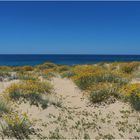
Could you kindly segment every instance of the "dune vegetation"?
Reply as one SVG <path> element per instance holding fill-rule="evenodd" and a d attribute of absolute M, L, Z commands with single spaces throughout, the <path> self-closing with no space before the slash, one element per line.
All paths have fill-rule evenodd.
<path fill-rule="evenodd" d="M 16 67 L 0 66 L 0 82 L 1 86 L 0 103 L 0 134 L 3 139 L 9 138 L 24 139 L 34 138 L 53 139 L 72 138 L 79 139 L 77 138 L 88 139 L 93 138 L 98 139 L 131 138 L 140 139 L 140 71 L 140 62 L 115 62 L 113 63 L 104 63 L 85 65 L 75 65 L 71 66 L 63 65 L 58 65 L 51 63 L 46 63 L 35 66 L 18 66 Z M 115 103 L 117 104 L 119 109 L 119 104 L 122 104 L 124 110 L 119 110 L 119 113 L 112 116 L 108 110 L 109 109 L 103 110 L 102 107 L 112 107 L 112 112 L 118 107 L 114 107 Z M 116 134 L 106 133 L 112 131 L 110 127 L 113 127 Z M 114 118 L 117 121 L 115 125 L 111 122 Z M 61 94 L 66 90 L 67 90 L 66 95 Z M 118 114 L 121 116 L 121 121 L 119 117 L 115 118 Z M 131 115 L 137 116 L 131 120 Z M 107 129 L 101 126 L 111 126 Z M 90 130 L 94 130 L 95 134 L 89 132 Z M 101 114 L 105 114 L 103 119 Z M 90 119 L 90 123 L 86 121 Z M 65 86 L 66 83 L 70 83 L 69 84 Z M 56 82 L 59 85 L 55 85 Z M 130 120 L 131 124 L 128 124 Z M 50 128 L 51 124 L 53 128 Z"/>

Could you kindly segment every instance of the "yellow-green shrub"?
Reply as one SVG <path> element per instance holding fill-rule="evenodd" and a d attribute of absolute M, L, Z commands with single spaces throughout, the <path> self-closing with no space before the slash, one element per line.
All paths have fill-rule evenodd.
<path fill-rule="evenodd" d="M 137 66 L 140 66 L 140 63 L 138 62 L 133 62 L 129 63 L 122 63 L 120 66 L 121 71 L 125 73 L 130 74 L 135 70 L 139 67 Z"/>
<path fill-rule="evenodd" d="M 47 82 L 43 82 L 31 80 L 25 80 L 27 81 L 20 82 L 17 84 L 13 84 L 6 90 L 10 93 L 9 94 L 13 92 L 13 90 L 14 92 L 16 88 L 17 89 L 21 91 L 25 91 L 25 94 L 27 94 L 31 92 L 35 92 L 40 94 L 49 93 L 51 92 L 52 88 L 52 86 Z"/>
<path fill-rule="evenodd" d="M 25 80 L 27 81 L 20 82 L 16 84 L 12 84 L 9 88 L 6 89 L 6 91 L 11 99 L 22 99 L 20 98 L 30 101 L 30 103 L 38 106 L 40 103 L 43 108 L 47 107 L 48 101 L 44 99 L 43 100 L 43 95 L 48 94 L 46 93 L 51 93 L 52 89 L 52 87 L 49 83 L 45 82 L 41 82 L 33 80 Z"/>
<path fill-rule="evenodd" d="M 123 87 L 122 88 L 120 91 L 121 95 L 128 99 L 133 107 L 137 110 L 140 110 L 140 83 L 136 83 L 134 84 L 130 84 L 126 85 Z"/>
<path fill-rule="evenodd" d="M 101 70 L 100 71 L 81 73 L 76 75 L 76 76 L 73 77 L 73 79 L 78 86 L 82 89 L 86 89 L 91 86 L 93 85 L 91 84 L 102 82 L 118 83 L 118 84 L 122 85 L 128 83 L 128 79 L 125 77 L 121 77 L 123 76 L 115 73 L 114 73 Z"/>

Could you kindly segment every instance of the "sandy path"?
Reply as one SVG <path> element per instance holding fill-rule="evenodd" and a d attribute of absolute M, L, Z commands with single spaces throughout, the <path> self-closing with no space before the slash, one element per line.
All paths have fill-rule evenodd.
<path fill-rule="evenodd" d="M 52 83 L 54 86 L 55 92 L 63 98 L 66 106 L 69 107 L 77 108 L 81 108 L 86 106 L 85 100 L 82 99 L 84 99 L 83 96 L 82 92 L 80 90 L 71 80 L 67 79 L 63 79 L 59 77 L 55 77 L 52 79 Z"/>

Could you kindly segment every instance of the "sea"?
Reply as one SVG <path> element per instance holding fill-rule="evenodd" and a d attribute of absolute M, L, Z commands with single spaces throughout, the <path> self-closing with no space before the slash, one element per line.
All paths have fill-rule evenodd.
<path fill-rule="evenodd" d="M 106 63 L 113 62 L 125 62 L 136 61 L 140 61 L 140 55 L 64 55 L 66 54 L 60 55 L 41 55 L 35 54 L 37 55 L 29 55 L 31 54 L 26 55 L 16 54 L 12 55 L 8 54 L 6 55 L 0 55 L 0 66 L 19 66 L 28 65 L 33 66 L 47 62 L 50 62 L 58 64 L 72 65 L 79 64 L 92 64 L 101 63 L 108 62 Z"/>

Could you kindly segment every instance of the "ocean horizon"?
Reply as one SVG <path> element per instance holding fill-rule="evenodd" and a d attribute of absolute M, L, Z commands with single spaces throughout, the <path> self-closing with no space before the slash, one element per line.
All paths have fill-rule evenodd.
<path fill-rule="evenodd" d="M 140 55 L 105 55 L 107 54 L 102 55 L 92 54 L 94 55 L 88 54 L 90 55 L 78 54 L 0 54 L 0 66 L 19 66 L 28 65 L 33 66 L 47 62 L 50 62 L 62 65 L 68 65 L 85 64 L 94 64 L 104 62 L 104 63 L 115 62 L 127 62 L 136 61 L 140 61 Z"/>

